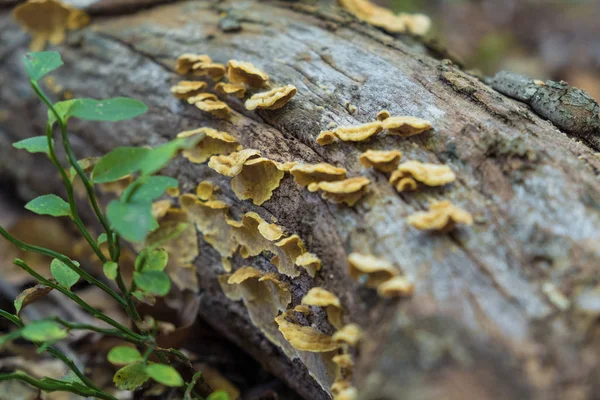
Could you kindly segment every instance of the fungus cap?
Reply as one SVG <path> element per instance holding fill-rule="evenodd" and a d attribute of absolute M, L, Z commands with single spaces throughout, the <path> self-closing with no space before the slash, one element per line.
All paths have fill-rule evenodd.
<path fill-rule="evenodd" d="M 379 258 L 369 254 L 352 253 L 348 256 L 349 270 L 350 276 L 355 280 L 359 280 L 363 275 L 366 276 L 365 286 L 371 288 L 376 288 L 382 283 L 399 274 L 397 269 L 394 265 L 386 260 Z"/>
<path fill-rule="evenodd" d="M 372 150 L 368 150 L 360 155 L 359 160 L 362 165 L 366 167 L 372 167 L 380 171 L 385 172 L 391 172 L 396 169 L 399 163 L 402 156 L 401 152 L 397 150 L 383 151 Z"/>
<path fill-rule="evenodd" d="M 189 73 L 193 65 L 200 62 L 205 62 L 209 63 L 212 62 L 211 58 L 207 55 L 198 55 L 190 53 L 184 53 L 178 57 L 176 65 L 176 72 L 182 75 Z"/>
<path fill-rule="evenodd" d="M 367 192 L 367 188 L 370 183 L 369 179 L 365 177 L 354 177 L 348 179 L 331 182 L 324 182 L 312 183 L 308 185 L 308 190 L 312 192 L 319 190 L 323 192 L 322 197 L 335 203 L 344 203 L 351 207 Z"/>
<path fill-rule="evenodd" d="M 323 131 L 317 136 L 316 140 L 319 145 L 324 146 L 331 144 L 335 141 L 335 136 L 334 132 L 330 131 Z"/>
<path fill-rule="evenodd" d="M 309 184 L 327 181 L 335 181 L 344 180 L 346 177 L 346 169 L 333 166 L 333 165 L 325 163 L 320 163 L 316 164 L 297 164 L 292 167 L 290 171 L 296 183 L 302 186 L 308 186 Z"/>
<path fill-rule="evenodd" d="M 419 118 L 408 116 L 397 116 L 395 117 L 389 117 L 381 122 L 383 129 L 387 130 L 388 134 L 401 136 L 404 137 L 408 137 L 422 133 L 432 128 L 431 123 L 426 120 Z"/>
<path fill-rule="evenodd" d="M 234 60 L 230 60 L 227 65 L 228 69 L 228 78 L 231 83 L 242 83 L 252 87 L 260 87 L 266 84 L 269 78 L 265 72 L 256 67 L 251 63 Z"/>
<path fill-rule="evenodd" d="M 257 93 L 246 100 L 245 105 L 246 109 L 251 110 L 258 108 L 270 110 L 275 110 L 281 108 L 290 101 L 297 91 L 296 87 L 292 85 L 286 85 L 286 86 L 275 88 L 266 92 Z"/>
<path fill-rule="evenodd" d="M 207 85 L 205 82 L 197 81 L 179 81 L 176 85 L 172 86 L 170 90 L 173 95 L 179 99 L 187 99 L 198 95 L 205 90 Z"/>
<path fill-rule="evenodd" d="M 374 122 L 366 123 L 361 125 L 353 126 L 345 126 L 339 127 L 333 130 L 333 132 L 340 140 L 345 141 L 364 141 L 381 132 L 383 129 L 382 123 L 379 120 Z"/>
<path fill-rule="evenodd" d="M 390 178 L 390 182 L 393 184 L 397 183 L 400 178 L 407 177 L 411 177 L 415 180 L 429 186 L 441 186 L 455 181 L 456 177 L 455 173 L 447 166 L 427 163 L 422 163 L 418 161 L 408 161 L 399 165 Z"/>
<path fill-rule="evenodd" d="M 406 297 L 411 296 L 414 292 L 414 285 L 411 280 L 404 276 L 396 276 L 380 284 L 377 288 L 377 292 L 379 296 L 384 298 L 399 297 Z"/>
<path fill-rule="evenodd" d="M 333 341 L 339 344 L 343 343 L 355 347 L 361 339 L 363 335 L 362 330 L 356 323 L 350 323 L 345 325 L 340 329 L 333 334 Z"/>
<path fill-rule="evenodd" d="M 314 253 L 306 252 L 296 258 L 295 264 L 305 269 L 310 276 L 314 278 L 316 276 L 316 272 L 321 269 L 321 261 Z"/>
<path fill-rule="evenodd" d="M 421 212 L 417 212 L 411 215 L 407 219 L 408 223 L 414 227 L 421 230 L 433 230 L 445 232 L 452 230 L 458 224 L 472 225 L 473 221 L 471 214 L 464 210 L 455 206 L 448 200 L 430 203 L 429 211 Z"/>
<path fill-rule="evenodd" d="M 239 83 L 229 83 L 219 82 L 215 87 L 216 92 L 224 96 L 227 95 L 233 95 L 240 99 L 244 97 L 246 92 L 246 88 L 243 84 Z"/>
<path fill-rule="evenodd" d="M 226 155 L 215 156 L 211 157 L 208 166 L 220 174 L 231 177 L 233 177 L 240 173 L 246 160 L 260 156 L 260 151 L 253 149 L 245 149 L 243 150 Z"/>

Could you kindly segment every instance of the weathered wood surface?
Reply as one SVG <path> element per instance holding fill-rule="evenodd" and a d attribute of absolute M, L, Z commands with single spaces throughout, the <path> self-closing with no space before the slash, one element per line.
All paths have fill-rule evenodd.
<path fill-rule="evenodd" d="M 156 145 L 186 129 L 208 126 L 227 131 L 239 139 L 245 148 L 259 148 L 264 156 L 279 161 L 327 162 L 347 168 L 351 176 L 366 175 L 372 182 L 369 194 L 353 208 L 335 205 L 301 188 L 287 175 L 271 199 L 259 207 L 235 198 L 228 180 L 205 166 L 178 160 L 167 171 L 181 180 L 183 192 L 193 191 L 199 181 L 209 179 L 223 188 L 219 198 L 231 204 L 234 217 L 253 210 L 268 220 L 273 217 L 291 233 L 298 233 L 325 264 L 314 280 L 304 274 L 288 281 L 293 286 L 294 306 L 311 286 L 323 286 L 340 296 L 349 320 L 360 324 L 368 333 L 357 356 L 355 383 L 364 399 L 486 398 L 589 399 L 597 397 L 599 377 L 598 297 L 587 292 L 598 284 L 600 261 L 600 159 L 594 151 L 563 133 L 522 104 L 497 93 L 449 63 L 433 59 L 419 46 L 408 46 L 403 41 L 357 22 L 334 10 L 286 2 L 233 1 L 220 3 L 197 1 L 164 5 L 127 15 L 98 16 L 91 27 L 70 36 L 67 44 L 59 47 L 66 65 L 55 74 L 57 81 L 78 96 L 101 98 L 125 94 L 145 101 L 151 112 L 130 122 L 91 125 L 74 122 L 72 131 L 79 156 L 101 154 L 118 145 Z M 169 95 L 169 87 L 180 78 L 173 71 L 175 57 L 184 52 L 207 53 L 220 63 L 233 58 L 250 61 L 267 72 L 275 84 L 295 84 L 299 94 L 282 110 L 248 112 L 238 100 L 227 99 L 235 114 L 230 122 L 217 120 Z M 0 126 L 0 171 L 20 181 L 27 195 L 57 190 L 59 182 L 49 165 L 9 147 L 14 140 L 41 133 L 45 115 L 30 92 L 20 62 L 28 41 L 4 11 L 0 16 L 0 105 L 3 117 Z M 223 271 L 218 253 L 203 241 L 197 264 L 202 294 L 202 317 L 242 347 L 307 399 L 327 399 L 327 379 L 315 380 L 300 359 L 290 360 L 252 325 L 243 304 L 226 300 L 216 280 Z M 403 158 L 449 164 L 460 178 L 450 187 L 398 195 L 382 174 L 361 168 L 357 156 L 366 149 L 401 149 Z M 384 107 L 394 115 L 412 115 L 432 120 L 435 131 L 408 139 L 380 136 L 367 143 L 318 146 L 314 137 L 331 122 L 346 126 L 370 121 Z M 410 300 L 384 301 L 348 278 L 346 256 L 353 251 L 371 253 L 394 262 L 416 280 L 416 293 Z M 475 226 L 444 235 L 432 235 L 412 229 L 404 220 L 412 212 L 425 209 L 430 200 L 450 199 L 476 216 Z M 222 33 L 217 26 L 220 12 L 233 9 L 243 28 L 239 33 Z M 572 302 L 567 310 L 560 310 L 547 293 L 550 282 Z M 249 264 L 273 272 L 267 256 L 244 260 L 237 257 L 233 268 Z M 348 103 L 358 108 L 350 113 Z"/>

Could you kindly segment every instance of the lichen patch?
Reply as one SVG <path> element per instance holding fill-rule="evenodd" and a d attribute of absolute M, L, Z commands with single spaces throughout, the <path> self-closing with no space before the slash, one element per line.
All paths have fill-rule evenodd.
<path fill-rule="evenodd" d="M 275 88 L 266 92 L 257 93 L 249 98 L 245 103 L 246 109 L 251 110 L 258 108 L 269 110 L 274 110 L 282 108 L 286 104 L 294 97 L 297 92 L 296 86 L 290 85 L 286 85 L 286 86 Z"/>

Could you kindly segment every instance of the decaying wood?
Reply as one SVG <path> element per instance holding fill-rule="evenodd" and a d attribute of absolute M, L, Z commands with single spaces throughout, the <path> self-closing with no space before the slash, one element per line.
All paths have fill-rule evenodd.
<path fill-rule="evenodd" d="M 97 16 L 92 26 L 71 36 L 59 49 L 66 65 L 55 74 L 57 82 L 79 97 L 101 98 L 122 95 L 140 98 L 150 106 L 150 113 L 127 123 L 91 125 L 74 121 L 71 130 L 79 156 L 100 155 L 119 145 L 158 145 L 181 131 L 206 126 L 229 132 L 246 148 L 260 149 L 264 157 L 280 161 L 326 162 L 347 168 L 349 176 L 366 175 L 371 181 L 370 192 L 353 208 L 330 203 L 298 186 L 288 174 L 271 199 L 260 206 L 238 200 L 230 188 L 230 181 L 207 167 L 179 159 L 166 171 L 181 180 L 183 192 L 193 192 L 198 182 L 208 179 L 221 187 L 220 199 L 230 204 L 234 217 L 253 210 L 269 221 L 273 216 L 289 233 L 297 233 L 321 259 L 324 266 L 314 279 L 305 274 L 285 281 L 291 284 L 294 307 L 312 286 L 321 286 L 336 294 L 347 311 L 347 320 L 361 325 L 367 334 L 356 356 L 355 383 L 363 399 L 489 398 L 590 399 L 597 396 L 600 371 L 598 317 L 600 310 L 597 288 L 600 262 L 600 158 L 596 152 L 534 114 L 525 104 L 505 97 L 453 65 L 430 57 L 424 46 L 414 46 L 358 22 L 335 9 L 293 2 L 199 1 L 161 5 L 129 15 Z M 249 61 L 266 71 L 276 85 L 294 84 L 299 93 L 281 110 L 249 112 L 235 97 L 226 99 L 234 114 L 230 121 L 214 119 L 169 95 L 169 87 L 180 79 L 174 72 L 175 57 L 184 52 L 207 54 L 221 64 L 233 59 Z M 0 16 L 0 108 L 0 166 L 2 173 L 18 180 L 26 196 L 57 190 L 60 183 L 48 164 L 9 147 L 13 141 L 42 132 L 44 112 L 30 92 L 20 63 L 28 41 L 4 11 Z M 243 304 L 226 299 L 216 279 L 224 273 L 219 254 L 201 240 L 201 256 L 196 260 L 202 297 L 201 316 L 308 399 L 327 399 L 331 378 L 317 371 L 322 356 L 290 358 L 253 325 Z M 382 173 L 362 167 L 357 157 L 367 149 L 400 150 L 404 159 L 448 164 L 459 177 L 452 186 L 398 194 Z M 394 115 L 411 115 L 432 121 L 434 131 L 409 138 L 379 136 L 368 142 L 318 146 L 314 138 L 330 124 L 351 125 L 372 121 L 382 108 Z M 395 263 L 416 280 L 415 295 L 410 299 L 384 300 L 348 277 L 346 256 L 352 252 L 370 253 Z M 430 201 L 448 199 L 475 215 L 475 225 L 447 234 L 428 234 L 411 228 L 404 219 L 412 212 L 424 210 Z M 234 268 L 249 264 L 264 271 L 276 271 L 265 256 L 233 259 Z M 242 31 L 224 33 L 218 26 L 221 11 L 227 10 L 241 23 Z M 555 299 L 561 294 L 568 300 L 567 307 Z M 316 326 L 325 327 L 325 316 Z"/>

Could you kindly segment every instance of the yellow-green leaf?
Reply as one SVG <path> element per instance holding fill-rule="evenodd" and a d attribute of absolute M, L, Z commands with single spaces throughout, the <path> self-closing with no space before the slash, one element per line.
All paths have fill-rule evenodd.
<path fill-rule="evenodd" d="M 115 365 L 127 365 L 143 361 L 143 358 L 139 351 L 135 348 L 127 346 L 116 346 L 109 351 L 107 358 L 109 362 Z"/>
<path fill-rule="evenodd" d="M 113 377 L 113 381 L 118 388 L 124 390 L 135 390 L 146 382 L 150 378 L 146 371 L 146 367 L 141 363 L 137 363 L 128 365 L 118 370 Z"/>
<path fill-rule="evenodd" d="M 151 364 L 146 367 L 146 371 L 151 378 L 157 382 L 166 386 L 175 387 L 179 387 L 184 385 L 184 381 L 178 372 L 172 367 L 168 365 L 162 364 Z"/>

